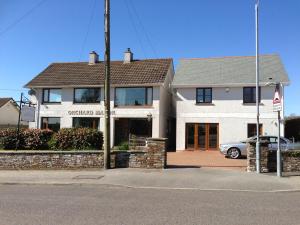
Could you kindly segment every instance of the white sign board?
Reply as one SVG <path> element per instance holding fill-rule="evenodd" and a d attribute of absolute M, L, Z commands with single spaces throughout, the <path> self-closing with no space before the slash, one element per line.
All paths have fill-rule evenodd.
<path fill-rule="evenodd" d="M 29 106 L 23 106 L 21 110 L 21 121 L 31 122 L 35 122 L 35 107 Z"/>
<path fill-rule="evenodd" d="M 281 111 L 282 109 L 282 99 L 280 93 L 280 84 L 276 84 L 274 97 L 273 100 L 273 111 L 276 112 Z"/>

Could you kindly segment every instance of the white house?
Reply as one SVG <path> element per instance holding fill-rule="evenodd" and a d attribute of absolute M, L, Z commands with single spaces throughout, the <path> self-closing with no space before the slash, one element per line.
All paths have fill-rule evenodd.
<path fill-rule="evenodd" d="M 11 98 L 7 97 L 9 98 L 0 98 L 0 126 L 2 127 L 6 127 L 17 126 L 18 122 L 19 112 L 19 107 L 15 101 Z M 22 122 L 22 125 L 24 125 L 27 123 Z"/>
<path fill-rule="evenodd" d="M 177 68 L 173 83 L 173 92 L 175 93 L 176 115 L 176 150 L 193 149 L 201 149 L 205 150 L 218 149 L 219 144 L 226 143 L 233 141 L 241 141 L 256 134 L 255 69 L 255 57 L 233 57 L 194 59 L 182 59 Z M 261 55 L 260 60 L 260 122 L 261 126 L 260 130 L 261 134 L 268 135 L 277 135 L 277 113 L 273 111 L 274 83 L 280 82 L 282 85 L 281 93 L 284 93 L 284 86 L 289 85 L 289 80 L 284 68 L 278 55 Z M 280 115 L 284 117 L 284 110 Z"/>
<path fill-rule="evenodd" d="M 170 89 L 174 74 L 173 64 L 172 59 L 159 59 L 133 60 L 133 53 L 128 49 L 125 53 L 123 61 L 111 61 L 111 92 L 111 146 L 119 145 L 122 141 L 128 141 L 129 134 L 134 134 L 138 136 L 159 137 L 168 137 L 168 123 L 171 117 L 171 94 Z M 37 104 L 36 111 L 36 122 L 30 124 L 30 128 L 49 128 L 55 130 L 60 128 L 83 127 L 88 127 L 97 128 L 102 131 L 104 130 L 104 120 L 103 116 L 104 108 L 104 61 L 99 61 L 97 53 L 91 52 L 89 62 L 61 63 L 54 63 L 49 66 L 24 87 L 31 88 L 31 100 Z"/>

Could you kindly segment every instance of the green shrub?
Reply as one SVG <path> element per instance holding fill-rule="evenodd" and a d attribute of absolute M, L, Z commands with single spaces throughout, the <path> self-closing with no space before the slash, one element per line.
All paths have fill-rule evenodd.
<path fill-rule="evenodd" d="M 129 150 L 129 146 L 128 142 L 123 142 L 118 146 L 118 150 Z"/>
<path fill-rule="evenodd" d="M 102 132 L 99 131 L 95 129 L 83 128 L 63 128 L 53 135 L 53 136 L 48 143 L 48 145 L 52 148 L 50 149 L 69 150 L 83 150 L 98 149 L 96 150 L 102 149 L 103 143 L 103 137 Z"/>
<path fill-rule="evenodd" d="M 48 148 L 48 144 L 47 144 L 51 137 L 53 133 L 51 130 L 31 129 L 21 129 L 19 133 L 19 142 L 18 149 L 29 150 L 43 150 Z M 17 139 L 17 130 L 15 129 L 7 129 L 3 130 L 0 130 L 0 138 L 4 149 L 16 149 Z"/>

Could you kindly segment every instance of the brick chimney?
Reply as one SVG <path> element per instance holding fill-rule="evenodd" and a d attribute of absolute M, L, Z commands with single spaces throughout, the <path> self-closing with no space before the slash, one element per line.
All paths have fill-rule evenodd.
<path fill-rule="evenodd" d="M 90 54 L 89 52 L 89 65 L 93 65 L 97 63 L 99 59 L 99 55 L 94 51 L 93 50 Z"/>
<path fill-rule="evenodd" d="M 124 63 L 129 63 L 133 61 L 133 54 L 130 49 L 129 47 L 126 52 L 125 50 L 124 57 Z"/>

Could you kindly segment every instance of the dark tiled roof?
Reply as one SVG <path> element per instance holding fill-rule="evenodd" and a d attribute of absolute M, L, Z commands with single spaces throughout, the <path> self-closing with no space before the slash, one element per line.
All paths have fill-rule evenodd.
<path fill-rule="evenodd" d="M 90 65 L 86 62 L 79 62 L 77 63 L 54 63 L 50 65 L 42 72 L 27 84 L 24 87 L 44 87 L 67 86 L 81 86 L 104 85 L 104 62 L 99 62 L 94 65 Z M 138 60 L 128 63 L 123 63 L 123 61 L 111 61 L 111 85 L 125 85 L 158 84 L 163 83 L 170 67 L 172 63 L 172 59 L 150 59 L 146 60 Z"/>
<path fill-rule="evenodd" d="M 0 108 L 5 105 L 8 101 L 12 100 L 12 98 L 0 98 Z"/>

